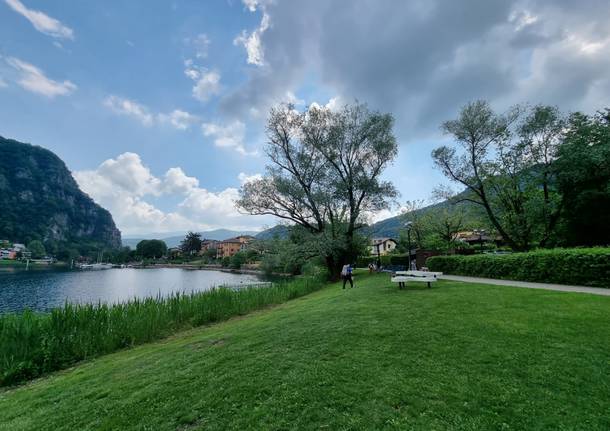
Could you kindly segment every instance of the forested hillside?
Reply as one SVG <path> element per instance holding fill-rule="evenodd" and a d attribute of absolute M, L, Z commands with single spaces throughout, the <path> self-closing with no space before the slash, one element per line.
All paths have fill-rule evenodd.
<path fill-rule="evenodd" d="M 13 242 L 26 243 L 35 240 L 41 240 L 49 253 L 57 253 L 67 249 L 76 250 L 82 253 L 103 248 L 118 248 L 121 244 L 121 235 L 108 211 L 96 204 L 90 197 L 80 190 L 76 182 L 62 160 L 50 151 L 40 147 L 0 137 L 0 239 L 6 239 Z"/>

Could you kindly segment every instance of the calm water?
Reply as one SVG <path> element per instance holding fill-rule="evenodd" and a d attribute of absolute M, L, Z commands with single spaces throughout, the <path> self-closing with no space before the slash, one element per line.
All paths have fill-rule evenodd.
<path fill-rule="evenodd" d="M 182 292 L 203 291 L 215 286 L 247 284 L 261 281 L 260 277 L 253 275 L 228 273 L 219 271 L 197 270 L 187 270 L 174 268 L 140 269 L 125 268 L 96 271 L 18 270 L 0 270 L 0 312 L 20 311 L 26 308 L 38 311 L 44 311 L 63 305 L 65 301 L 83 303 L 95 303 L 99 301 L 109 303 L 122 302 L 135 297 L 141 298 L 160 294 L 164 296 L 174 292 Z"/>

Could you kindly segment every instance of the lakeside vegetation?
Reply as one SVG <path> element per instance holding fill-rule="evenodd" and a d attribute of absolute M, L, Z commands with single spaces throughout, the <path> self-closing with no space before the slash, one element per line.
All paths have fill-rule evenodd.
<path fill-rule="evenodd" d="M 177 334 L 168 339 L 108 355 L 21 387 L 0 391 L 0 421 L 6 430 L 119 429 L 146 429 L 165 430 L 188 429 L 226 430 L 231 429 L 539 429 L 608 430 L 610 422 L 606 407 L 610 404 L 608 337 L 610 330 L 610 297 L 539 290 L 439 281 L 430 290 L 424 286 L 397 290 L 386 275 L 355 274 L 356 288 L 343 291 L 337 283 L 297 300 L 241 318 Z"/>
<path fill-rule="evenodd" d="M 610 248 L 585 248 L 537 250 L 529 252 L 498 255 L 490 254 L 484 254 L 469 256 L 435 256 L 428 259 L 427 264 L 431 271 L 438 271 L 447 274 L 548 283 L 567 284 L 610 288 Z"/>
<path fill-rule="evenodd" d="M 236 289 L 220 287 L 208 291 L 188 294 L 176 294 L 166 297 L 135 299 L 119 304 L 68 304 L 49 313 L 36 313 L 29 311 L 16 314 L 0 314 L 0 386 L 19 383 L 49 372 L 65 368 L 79 361 L 165 337 L 177 331 L 218 321 L 302 296 L 323 286 L 323 277 L 303 277 L 259 287 L 247 287 Z"/>

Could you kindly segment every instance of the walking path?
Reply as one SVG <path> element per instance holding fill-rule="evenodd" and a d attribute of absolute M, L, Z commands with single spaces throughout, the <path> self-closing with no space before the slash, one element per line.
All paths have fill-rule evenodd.
<path fill-rule="evenodd" d="M 493 279 L 474 277 L 447 275 L 443 275 L 439 278 L 447 280 L 474 283 L 478 283 L 498 285 L 518 287 L 537 289 L 553 290 L 557 291 L 574 292 L 588 293 L 607 296 L 610 296 L 610 289 L 604 288 L 564 285 L 545 283 L 527 282 L 507 280 Z"/>

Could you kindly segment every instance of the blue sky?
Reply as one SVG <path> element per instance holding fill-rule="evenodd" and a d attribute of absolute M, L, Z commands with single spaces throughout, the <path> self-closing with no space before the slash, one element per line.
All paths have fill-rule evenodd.
<path fill-rule="evenodd" d="M 322 1 L 300 2 L 255 0 L 90 2 L 70 1 L 1 0 L 0 9 L 0 135 L 46 147 L 62 157 L 83 189 L 111 212 L 124 235 L 215 228 L 257 229 L 274 224 L 274 219 L 239 215 L 232 204 L 241 183 L 264 172 L 264 123 L 270 106 L 288 100 L 303 109 L 311 103 L 337 105 L 357 99 L 395 116 L 400 152 L 395 164 L 385 173 L 402 192 L 401 201 L 426 198 L 442 179 L 432 165 L 429 152 L 447 139 L 439 134 L 438 124 L 455 116 L 461 105 L 476 98 L 486 98 L 499 110 L 522 102 L 556 104 L 563 110 L 593 111 L 606 106 L 610 95 L 608 7 L 604 1 L 567 2 L 470 0 L 462 2 L 424 1 Z M 398 207 L 375 217 L 380 218 L 396 213 Z"/>

